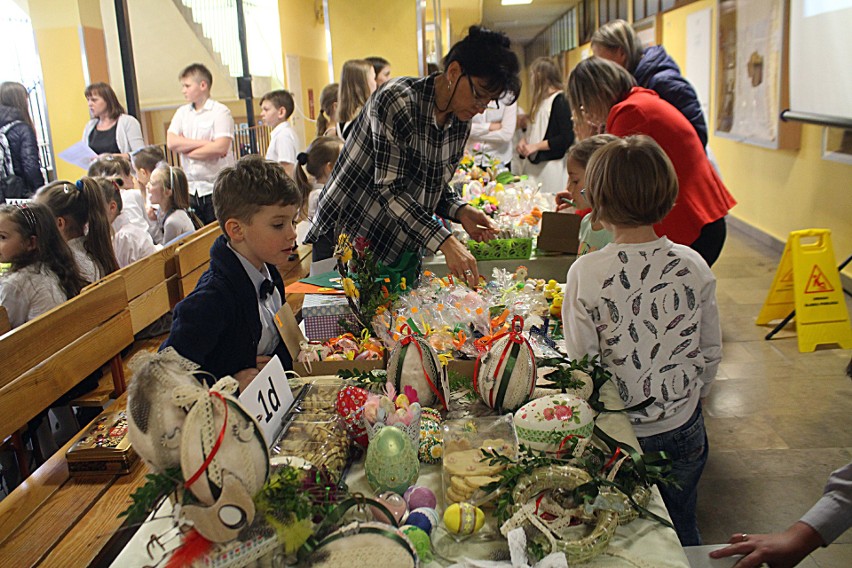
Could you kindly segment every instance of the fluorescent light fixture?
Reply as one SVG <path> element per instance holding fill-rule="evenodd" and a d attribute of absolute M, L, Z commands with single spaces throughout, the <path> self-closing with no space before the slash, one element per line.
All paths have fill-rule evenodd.
<path fill-rule="evenodd" d="M 533 0 L 501 0 L 501 6 L 520 5 L 526 5 L 531 4 Z"/>

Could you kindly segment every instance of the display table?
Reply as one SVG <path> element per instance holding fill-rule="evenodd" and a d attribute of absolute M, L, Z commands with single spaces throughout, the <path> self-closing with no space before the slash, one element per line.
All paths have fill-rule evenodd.
<path fill-rule="evenodd" d="M 674 531 L 652 520 L 638 519 L 628 524 L 619 527 L 605 552 L 583 566 L 598 567 L 621 567 L 628 566 L 654 568 L 690 567 Z M 177 544 L 170 514 L 172 508 L 167 502 L 156 514 L 157 520 L 145 523 L 111 566 L 118 568 L 153 565 Z M 450 558 L 438 558 L 426 568 L 446 566 L 466 558 L 487 558 L 494 551 L 505 547 L 505 540 L 495 535 L 493 519 L 483 531 L 458 545 L 440 528 L 434 538 L 438 550 Z M 599 418 L 598 425 L 612 437 L 638 448 L 638 443 L 626 416 L 619 414 L 605 414 Z M 363 460 L 353 465 L 346 480 L 350 490 L 368 495 L 374 495 L 364 475 Z M 441 466 L 423 464 L 417 484 L 428 486 L 441 496 Z M 602 390 L 602 400 L 609 408 L 617 408 L 620 404 L 614 385 L 608 383 Z M 658 491 L 655 486 L 648 508 L 662 517 L 669 518 Z M 164 546 L 150 545 L 152 535 L 157 535 Z M 490 530 L 490 536 L 484 533 Z"/>
<path fill-rule="evenodd" d="M 530 259 L 490 260 L 481 260 L 477 262 L 479 273 L 489 279 L 494 268 L 501 268 L 513 273 L 521 264 L 530 268 L 529 275 L 534 278 L 564 282 L 569 268 L 576 259 L 578 255 L 535 251 Z M 424 257 L 422 267 L 424 271 L 429 270 L 438 275 L 443 275 L 447 273 L 446 260 L 441 252 L 433 256 Z"/>

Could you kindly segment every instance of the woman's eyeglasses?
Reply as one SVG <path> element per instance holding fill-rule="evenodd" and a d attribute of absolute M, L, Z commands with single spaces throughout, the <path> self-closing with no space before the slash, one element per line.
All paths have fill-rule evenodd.
<path fill-rule="evenodd" d="M 499 102 L 486 97 L 483 97 L 478 94 L 475 86 L 470 75 L 466 75 L 475 104 L 482 109 L 499 109 Z"/>

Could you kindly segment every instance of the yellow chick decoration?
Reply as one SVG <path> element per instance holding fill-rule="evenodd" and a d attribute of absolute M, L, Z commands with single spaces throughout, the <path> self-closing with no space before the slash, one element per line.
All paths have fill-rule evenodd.
<path fill-rule="evenodd" d="M 544 287 L 544 292 L 545 298 L 549 300 L 553 299 L 555 295 L 561 293 L 560 286 L 556 280 L 550 279 Z"/>
<path fill-rule="evenodd" d="M 555 318 L 561 320 L 561 313 L 563 301 L 563 295 L 560 291 L 560 293 L 554 295 L 552 303 L 550 307 L 550 315 Z"/>

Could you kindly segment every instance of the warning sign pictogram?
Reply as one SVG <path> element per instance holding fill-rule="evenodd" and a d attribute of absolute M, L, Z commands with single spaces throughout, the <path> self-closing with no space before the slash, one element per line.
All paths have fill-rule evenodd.
<path fill-rule="evenodd" d="M 852 331 L 833 251 L 829 229 L 811 229 L 791 232 L 767 298 L 757 320 L 758 326 L 785 318 L 767 338 L 775 334 L 795 313 L 799 350 L 803 352 L 815 350 L 818 345 L 837 344 L 846 349 L 852 348 Z M 802 242 L 804 238 L 814 242 Z"/>
<path fill-rule="evenodd" d="M 819 267 L 818 265 L 814 265 L 804 291 L 807 294 L 815 294 L 832 292 L 835 290 L 828 281 L 825 275 Z"/>

